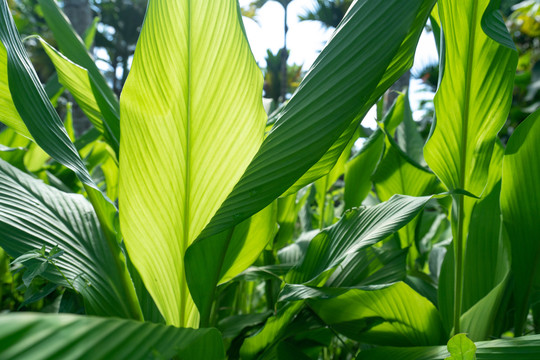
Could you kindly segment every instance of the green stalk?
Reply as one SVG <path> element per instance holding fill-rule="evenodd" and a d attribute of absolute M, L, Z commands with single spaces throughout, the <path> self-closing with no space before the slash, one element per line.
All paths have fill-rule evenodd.
<path fill-rule="evenodd" d="M 465 215 L 464 212 L 464 195 L 455 195 L 453 203 L 456 207 L 454 212 L 455 218 L 451 221 L 453 222 L 454 246 L 455 256 L 454 271 L 454 335 L 461 332 L 460 321 L 462 306 L 463 278 L 463 259 L 465 231 L 464 226 Z M 474 67 L 473 63 L 474 43 L 476 36 L 476 22 L 478 15 L 478 5 L 474 3 L 469 36 L 469 43 L 467 63 L 465 91 L 464 98 L 465 99 L 462 120 L 461 134 L 462 142 L 460 153 L 460 175 L 459 188 L 465 191 L 466 185 L 466 178 L 465 180 L 467 155 L 469 112 L 472 93 L 471 91 L 472 85 L 472 74 Z"/>
<path fill-rule="evenodd" d="M 319 206 L 320 217 L 319 222 L 319 230 L 323 230 L 325 226 L 325 221 L 326 203 L 327 199 L 326 198 L 326 191 L 328 187 L 328 178 L 329 174 L 324 177 L 323 188 L 323 195 L 322 199 L 318 199 L 321 200 Z"/>
<path fill-rule="evenodd" d="M 455 195 L 453 206 L 455 206 L 455 210 L 453 218 L 453 224 L 455 229 L 454 246 L 455 261 L 454 264 L 454 314 L 453 323 L 454 327 L 453 334 L 457 334 L 461 331 L 460 326 L 460 322 L 462 306 L 463 280 L 463 267 L 464 233 L 464 195 Z"/>

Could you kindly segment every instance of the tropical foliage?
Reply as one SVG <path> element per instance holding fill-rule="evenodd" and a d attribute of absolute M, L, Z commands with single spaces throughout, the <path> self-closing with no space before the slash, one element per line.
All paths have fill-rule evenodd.
<path fill-rule="evenodd" d="M 0 0 L 0 121 L 9 126 L 0 133 L 0 306 L 0 359 L 293 359 L 537 359 L 540 353 L 540 325 L 539 290 L 540 227 L 540 110 L 535 110 L 513 131 L 502 132 L 511 110 L 520 55 L 499 11 L 500 0 L 355 0 L 332 37 L 290 99 L 268 117 L 262 104 L 264 78 L 251 53 L 237 0 L 150 0 L 130 71 L 119 99 L 88 50 L 94 37 L 79 38 L 54 0 L 39 0 L 39 9 L 47 25 L 48 37 L 21 38 L 6 0 Z M 412 65 L 417 44 L 429 18 L 441 55 L 433 119 L 427 139 L 415 121 L 407 93 L 400 93 L 392 104 L 384 104 L 385 93 Z M 27 41 L 36 42 L 51 61 L 59 85 L 52 91 L 42 83 L 24 46 Z M 93 127 L 76 138 L 69 105 L 62 118 L 57 111 L 58 95 L 69 91 Z M 368 133 L 361 122 L 371 108 L 377 108 L 377 129 Z"/>

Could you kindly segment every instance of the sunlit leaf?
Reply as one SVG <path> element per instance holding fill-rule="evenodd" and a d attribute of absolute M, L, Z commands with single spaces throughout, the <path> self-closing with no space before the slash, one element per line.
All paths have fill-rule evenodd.
<path fill-rule="evenodd" d="M 131 71 L 121 97 L 122 121 L 119 198 L 120 204 L 120 220 L 127 249 L 145 284 L 169 325 L 198 326 L 199 316 L 187 287 L 184 270 L 184 255 L 188 247 L 204 228 L 241 176 L 263 140 L 266 117 L 261 101 L 262 75 L 253 58 L 238 17 L 237 2 L 233 0 L 214 2 L 199 0 L 166 1 L 156 0 L 150 2 Z"/>

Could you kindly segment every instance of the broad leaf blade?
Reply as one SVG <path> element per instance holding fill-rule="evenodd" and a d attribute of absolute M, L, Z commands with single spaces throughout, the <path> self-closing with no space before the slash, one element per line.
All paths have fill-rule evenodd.
<path fill-rule="evenodd" d="M 198 314 L 187 287 L 184 270 L 184 253 L 206 225 L 239 179 L 263 140 L 266 117 L 260 96 L 262 89 L 262 75 L 254 60 L 238 19 L 237 2 L 233 0 L 214 2 L 199 0 L 184 0 L 180 1 L 152 0 L 149 4 L 148 10 L 131 71 L 121 97 L 122 129 L 119 200 L 121 209 L 120 219 L 127 249 L 133 262 L 167 322 L 179 326 L 198 326 Z"/>
<path fill-rule="evenodd" d="M 54 0 L 38 0 L 43 15 L 60 49 L 65 56 L 73 62 L 88 70 L 100 92 L 104 94 L 106 101 L 113 111 L 117 114 L 119 113 L 119 107 L 118 100 L 106 81 L 84 43 L 73 28 Z M 119 128 L 119 123 L 114 123 L 112 119 L 108 119 L 111 129 L 115 129 Z M 115 120 L 118 121 L 118 115 Z"/>
<path fill-rule="evenodd" d="M 97 100 L 103 98 L 105 94 L 101 94 L 96 98 L 94 91 L 100 91 L 96 85 L 88 70 L 74 63 L 56 50 L 44 40 L 40 38 L 40 41 L 45 51 L 52 61 L 58 73 L 58 81 L 70 91 L 79 106 L 97 130 L 105 136 L 109 143 L 114 149 L 117 154 L 119 150 L 119 132 L 115 133 L 110 129 L 109 124 L 103 124 L 103 118 L 104 118 Z"/>
<path fill-rule="evenodd" d="M 448 341 L 447 348 L 451 355 L 445 360 L 476 360 L 475 351 L 476 353 L 476 347 L 472 341 L 468 339 L 466 334 L 457 334 Z"/>
<path fill-rule="evenodd" d="M 130 297 L 123 285 L 122 279 L 125 275 L 116 266 L 102 233 L 92 206 L 82 195 L 66 194 L 14 168 L 0 159 L 0 241 L 0 245 L 13 257 L 18 257 L 32 250 L 46 246 L 49 250 L 57 246 L 65 253 L 55 261 L 57 266 L 70 283 L 66 282 L 59 272 L 51 264 L 44 275 L 51 280 L 67 287 L 73 286 L 84 298 L 88 312 L 93 314 L 128 318 L 137 317 L 131 311 L 129 301 Z"/>
<path fill-rule="evenodd" d="M 396 195 L 386 202 L 364 209 L 355 209 L 346 213 L 339 222 L 319 233 L 310 243 L 303 261 L 288 274 L 286 280 L 291 283 L 304 283 L 315 280 L 318 276 L 340 264 L 346 257 L 358 251 L 384 239 L 411 221 L 424 207 L 431 197 L 420 197 L 416 198 Z"/>
<path fill-rule="evenodd" d="M 155 358 L 169 359 L 168 358 L 216 360 L 225 358 L 220 333 L 214 329 L 182 329 L 156 324 L 117 319 L 70 315 L 26 313 L 0 315 L 0 358 L 5 359 L 123 359 L 129 360 Z"/>
<path fill-rule="evenodd" d="M 517 63 L 517 52 L 486 35 L 481 25 L 481 20 L 491 0 L 457 2 L 449 0 L 441 0 L 438 5 L 445 41 L 444 75 L 434 101 L 437 119 L 424 150 L 425 160 L 449 190 L 462 189 L 480 197 L 486 185 L 490 160 L 497 133 L 504 124 L 511 104 L 514 75 Z M 508 38 L 509 34 L 505 30 L 499 35 Z"/>
<path fill-rule="evenodd" d="M 22 119 L 21 119 L 13 102 L 9 88 L 8 65 L 8 55 L 5 46 L 0 42 L 0 121 L 10 127 L 18 133 L 30 139 L 32 138 Z"/>
<path fill-rule="evenodd" d="M 359 153 L 352 158 L 345 166 L 345 183 L 344 194 L 345 208 L 349 209 L 360 206 L 371 190 L 372 186 L 371 177 L 376 168 L 384 149 L 384 143 L 385 137 L 383 132 L 379 127 L 367 140 Z"/>
<path fill-rule="evenodd" d="M 505 230 L 511 244 L 512 262 L 512 270 L 514 274 L 514 291 L 516 302 L 515 324 L 517 333 L 516 335 L 520 335 L 528 312 L 532 285 L 537 278 L 540 256 L 540 223 L 538 219 L 540 212 L 540 184 L 538 180 L 540 176 L 540 152 L 538 146 L 540 142 L 540 109 L 526 119 L 515 131 L 508 142 L 503 162 L 503 168 L 501 198 L 501 207 Z"/>

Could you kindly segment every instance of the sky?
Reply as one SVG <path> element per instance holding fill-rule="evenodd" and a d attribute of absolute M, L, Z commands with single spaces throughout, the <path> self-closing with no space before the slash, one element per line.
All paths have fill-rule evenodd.
<path fill-rule="evenodd" d="M 315 60 L 327 41 L 333 33 L 333 29 L 325 29 L 320 23 L 313 21 L 299 22 L 298 16 L 305 13 L 307 9 L 313 9 L 315 0 L 293 0 L 288 7 L 288 22 L 289 30 L 287 36 L 287 46 L 290 50 L 289 64 L 302 64 L 304 70 L 308 70 Z M 256 21 L 244 17 L 244 22 L 249 41 L 256 60 L 262 68 L 266 66 L 265 59 L 267 48 L 276 53 L 283 45 L 283 23 L 284 11 L 282 6 L 277 1 L 268 1 L 257 13 Z M 418 45 L 413 71 L 418 68 L 436 62 L 438 57 L 433 35 L 424 31 Z M 412 109 L 417 110 L 419 101 L 425 98 L 430 99 L 434 95 L 420 91 L 422 87 L 421 82 L 412 80 L 410 90 L 410 96 Z M 364 125 L 373 128 L 377 125 L 374 120 L 374 112 L 370 112 L 364 121 Z M 247 7 L 252 0 L 240 0 L 240 5 Z M 418 117 L 422 114 L 416 112 L 414 117 Z"/>

